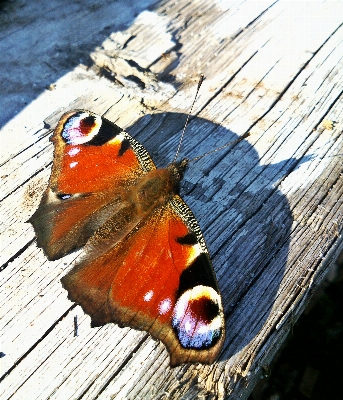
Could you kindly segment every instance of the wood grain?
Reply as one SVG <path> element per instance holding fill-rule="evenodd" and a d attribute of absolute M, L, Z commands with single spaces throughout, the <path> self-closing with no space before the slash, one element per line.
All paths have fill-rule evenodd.
<path fill-rule="evenodd" d="M 231 1 L 198 0 L 193 2 L 167 0 L 163 2 L 141 2 L 139 6 L 130 6 L 123 2 L 87 1 L 82 5 L 65 1 L 57 8 L 45 0 L 44 17 L 34 3 L 8 10 L 2 15 L 1 42 L 4 66 L 2 81 L 10 82 L 2 94 L 1 171 L 1 340 L 1 398 L 22 399 L 148 399 L 246 398 L 342 250 L 343 196 L 343 47 L 343 2 Z M 250 132 L 247 139 L 193 162 L 184 179 L 181 194 L 198 219 L 211 254 L 224 301 L 227 335 L 224 350 L 217 363 L 210 366 L 186 365 L 170 370 L 168 355 L 163 345 L 151 339 L 146 333 L 110 325 L 100 328 L 90 328 L 90 318 L 69 300 L 59 281 L 78 254 L 74 253 L 58 261 L 49 262 L 35 244 L 33 229 L 26 222 L 36 208 L 48 181 L 52 159 L 51 130 L 63 112 L 73 108 L 83 108 L 102 114 L 124 128 L 145 146 L 160 167 L 173 159 L 186 116 L 193 99 L 200 73 L 206 77 L 189 124 L 180 157 L 194 158 Z M 49 42 L 42 33 L 42 17 L 53 30 Z M 79 334 L 74 336 L 74 315 L 78 317 Z M 52 90 L 43 89 L 44 79 L 51 79 Z M 28 105 L 24 108 L 19 96 L 27 96 Z M 87 58 L 91 59 L 87 67 L 77 64 Z M 21 56 L 20 72 L 13 61 Z M 31 89 L 38 75 L 40 88 Z M 47 70 L 46 64 L 57 66 L 56 71 Z M 37 40 L 35 48 L 28 40 Z M 22 73 L 28 78 L 24 85 Z"/>

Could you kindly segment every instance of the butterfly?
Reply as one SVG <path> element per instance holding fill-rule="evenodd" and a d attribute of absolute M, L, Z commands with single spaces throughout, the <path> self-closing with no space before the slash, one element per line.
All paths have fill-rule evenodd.
<path fill-rule="evenodd" d="M 50 140 L 54 143 L 54 159 L 48 186 L 37 209 L 29 221 L 34 227 L 38 246 L 42 248 L 49 260 L 56 260 L 79 248 L 84 247 L 73 268 L 61 280 L 70 300 L 79 304 L 90 317 L 92 326 L 100 326 L 112 322 L 147 332 L 164 343 L 170 355 L 170 366 L 176 366 L 185 363 L 211 363 L 215 361 L 223 346 L 225 335 L 225 325 L 222 301 L 208 251 L 198 223 L 190 209 L 178 194 L 180 183 L 188 164 L 187 159 L 169 164 L 166 168 L 157 169 L 146 149 L 124 130 L 105 118 L 86 110 L 74 110 L 66 113 L 61 117 Z"/>

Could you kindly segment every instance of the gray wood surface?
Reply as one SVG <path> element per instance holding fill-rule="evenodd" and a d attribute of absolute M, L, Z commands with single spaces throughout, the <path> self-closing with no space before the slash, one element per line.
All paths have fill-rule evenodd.
<path fill-rule="evenodd" d="M 343 135 L 343 3 L 339 1 L 200 1 L 128 2 L 122 1 L 44 2 L 11 1 L 0 7 L 0 48 L 2 56 L 0 73 L 1 185 L 1 375 L 0 397 L 4 399 L 225 399 L 246 398 L 268 365 L 342 249 Z M 184 178 L 181 194 L 198 219 L 210 251 L 224 302 L 227 334 L 224 350 L 217 362 L 210 366 L 188 365 L 170 369 L 168 355 L 163 345 L 141 332 L 111 324 L 100 328 L 90 328 L 90 318 L 69 300 L 59 281 L 76 257 L 76 253 L 49 263 L 41 250 L 37 248 L 32 227 L 26 222 L 35 210 L 48 181 L 52 160 L 51 129 L 67 109 L 82 108 L 102 114 L 128 131 L 148 149 L 159 167 L 173 160 L 185 118 L 193 100 L 200 72 L 206 77 L 194 108 L 180 155 L 194 158 L 250 132 L 247 139 L 193 162 Z M 74 316 L 78 316 L 79 334 L 74 338 Z"/>

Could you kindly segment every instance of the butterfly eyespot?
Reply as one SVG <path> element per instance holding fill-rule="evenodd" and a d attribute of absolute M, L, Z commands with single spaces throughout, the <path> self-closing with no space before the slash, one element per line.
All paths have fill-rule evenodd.
<path fill-rule="evenodd" d="M 214 346 L 218 341 L 221 335 L 222 329 L 222 316 L 223 312 L 220 305 L 220 298 L 218 294 L 213 288 L 200 285 L 184 292 L 177 301 L 173 311 L 172 325 L 181 344 L 184 348 L 201 349 L 205 349 Z"/>
<path fill-rule="evenodd" d="M 84 144 L 92 140 L 98 133 L 102 124 L 101 117 L 84 112 L 77 112 L 68 118 L 64 124 L 63 129 L 61 135 L 67 144 L 75 145 L 78 144 Z"/>

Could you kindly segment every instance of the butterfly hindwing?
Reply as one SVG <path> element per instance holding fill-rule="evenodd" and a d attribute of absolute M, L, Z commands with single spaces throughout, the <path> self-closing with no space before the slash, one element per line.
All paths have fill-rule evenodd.
<path fill-rule="evenodd" d="M 39 207 L 30 220 L 34 227 L 38 240 L 38 245 L 43 248 L 49 259 L 56 259 L 85 244 L 89 237 L 112 215 L 125 207 L 123 192 L 128 185 L 132 184 L 136 179 L 155 167 L 147 151 L 127 133 L 111 122 L 91 112 L 82 110 L 75 110 L 66 113 L 62 116 L 53 134 L 51 139 L 54 144 L 54 162 L 48 188 L 44 194 Z"/>
<path fill-rule="evenodd" d="M 216 359 L 223 343 L 224 335 L 224 320 L 221 299 L 209 256 L 199 227 L 191 211 L 179 196 L 175 195 L 167 204 L 156 209 L 133 230 L 129 233 L 125 240 L 118 243 L 100 256 L 94 259 L 93 255 L 84 254 L 77 265 L 62 279 L 63 286 L 68 290 L 70 299 L 80 304 L 91 317 L 93 326 L 102 325 L 109 322 L 114 322 L 120 325 L 148 331 L 152 336 L 162 341 L 169 351 L 172 365 L 188 362 L 196 362 L 211 363 Z"/>

